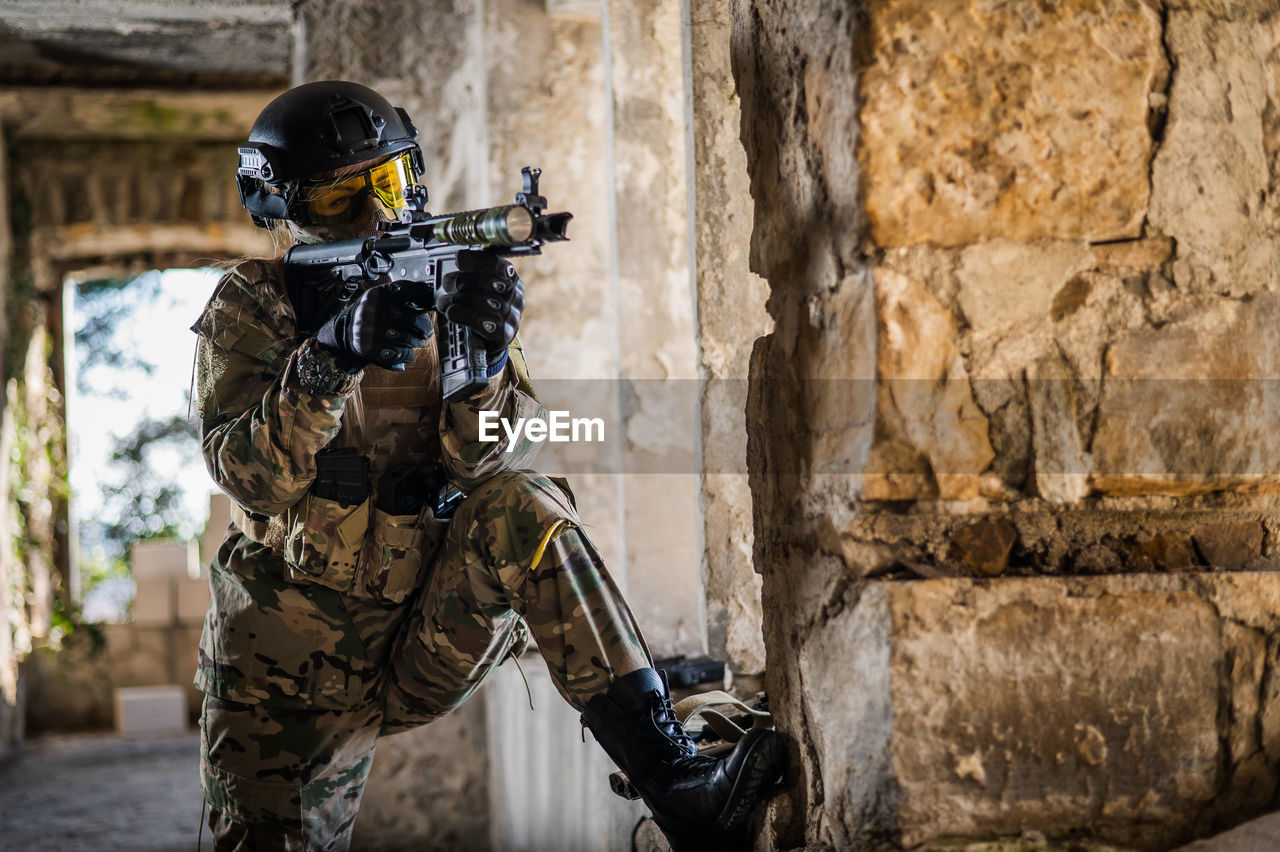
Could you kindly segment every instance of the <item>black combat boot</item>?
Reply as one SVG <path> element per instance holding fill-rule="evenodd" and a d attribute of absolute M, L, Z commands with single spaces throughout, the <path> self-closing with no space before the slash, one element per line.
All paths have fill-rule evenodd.
<path fill-rule="evenodd" d="M 719 757 L 701 756 L 673 711 L 665 676 L 650 667 L 619 676 L 605 693 L 590 699 L 581 718 L 613 761 L 625 772 L 676 851 L 750 848 L 742 831 L 750 812 L 767 788 L 779 778 L 787 761 L 784 743 L 775 730 L 748 730 L 731 752 Z"/>

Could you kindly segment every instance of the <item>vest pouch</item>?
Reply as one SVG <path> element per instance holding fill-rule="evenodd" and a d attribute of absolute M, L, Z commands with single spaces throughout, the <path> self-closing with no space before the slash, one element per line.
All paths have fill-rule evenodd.
<path fill-rule="evenodd" d="M 285 541 L 286 575 L 289 580 L 300 583 L 314 583 L 343 592 L 351 589 L 355 579 L 359 558 L 369 528 L 370 514 L 370 499 L 348 505 L 311 493 L 301 503 L 290 527 Z"/>
<path fill-rule="evenodd" d="M 398 515 L 379 509 L 374 509 L 372 528 L 360 561 L 360 568 L 355 594 L 386 603 L 399 603 L 420 587 L 425 567 L 429 562 L 440 536 L 427 529 L 430 510 L 425 507 L 418 514 Z"/>

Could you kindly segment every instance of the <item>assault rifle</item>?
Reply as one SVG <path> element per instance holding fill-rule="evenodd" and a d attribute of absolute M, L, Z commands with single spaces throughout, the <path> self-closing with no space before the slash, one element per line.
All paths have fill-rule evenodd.
<path fill-rule="evenodd" d="M 379 283 L 411 281 L 431 284 L 434 292 L 446 275 L 457 270 L 459 253 L 470 250 L 485 250 L 507 258 L 541 254 L 542 243 L 567 240 L 566 229 L 572 213 L 543 214 L 548 200 L 537 193 L 541 169 L 523 167 L 523 191 L 515 195 L 515 204 L 435 216 L 426 211 L 427 188 L 413 185 L 406 192 L 407 205 L 399 222 L 383 226 L 377 236 L 293 247 L 285 255 L 285 281 L 301 315 L 307 313 L 304 304 L 335 298 L 342 303 L 354 297 L 364 282 Z M 472 342 L 472 329 L 452 323 L 441 314 L 437 318 L 443 396 L 446 402 L 472 394 L 488 385 L 485 350 Z M 433 304 L 410 306 L 422 310 L 433 310 Z"/>

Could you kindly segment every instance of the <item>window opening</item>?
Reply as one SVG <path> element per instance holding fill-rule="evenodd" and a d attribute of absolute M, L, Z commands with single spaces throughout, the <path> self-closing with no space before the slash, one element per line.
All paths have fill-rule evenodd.
<path fill-rule="evenodd" d="M 221 272 L 208 268 L 153 271 L 134 277 L 91 271 L 74 274 L 66 281 L 64 309 L 68 318 L 68 429 L 70 449 L 71 574 L 86 622 L 119 622 L 126 619 L 135 590 L 126 559 L 136 541 L 159 538 L 194 539 L 204 531 L 212 485 L 201 460 L 194 412 L 189 414 L 195 336 L 190 329 L 210 295 Z"/>

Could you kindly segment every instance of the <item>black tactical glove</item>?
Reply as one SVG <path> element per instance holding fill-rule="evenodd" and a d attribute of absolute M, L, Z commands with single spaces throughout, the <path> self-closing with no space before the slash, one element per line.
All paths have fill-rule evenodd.
<path fill-rule="evenodd" d="M 401 282 L 377 285 L 365 291 L 320 327 L 315 336 L 320 345 L 336 353 L 340 365 L 352 374 L 370 363 L 390 370 L 403 371 L 406 363 L 413 361 L 415 347 L 421 347 L 432 335 L 433 327 L 427 312 L 432 306 L 432 288 L 422 282 Z"/>
<path fill-rule="evenodd" d="M 436 295 L 436 308 L 450 321 L 471 329 L 485 348 L 487 362 L 492 370 L 504 360 L 508 346 L 516 336 L 524 306 L 524 286 L 512 265 L 504 258 L 483 250 L 469 250 L 458 253 L 458 269 L 443 276 L 440 288 Z"/>

